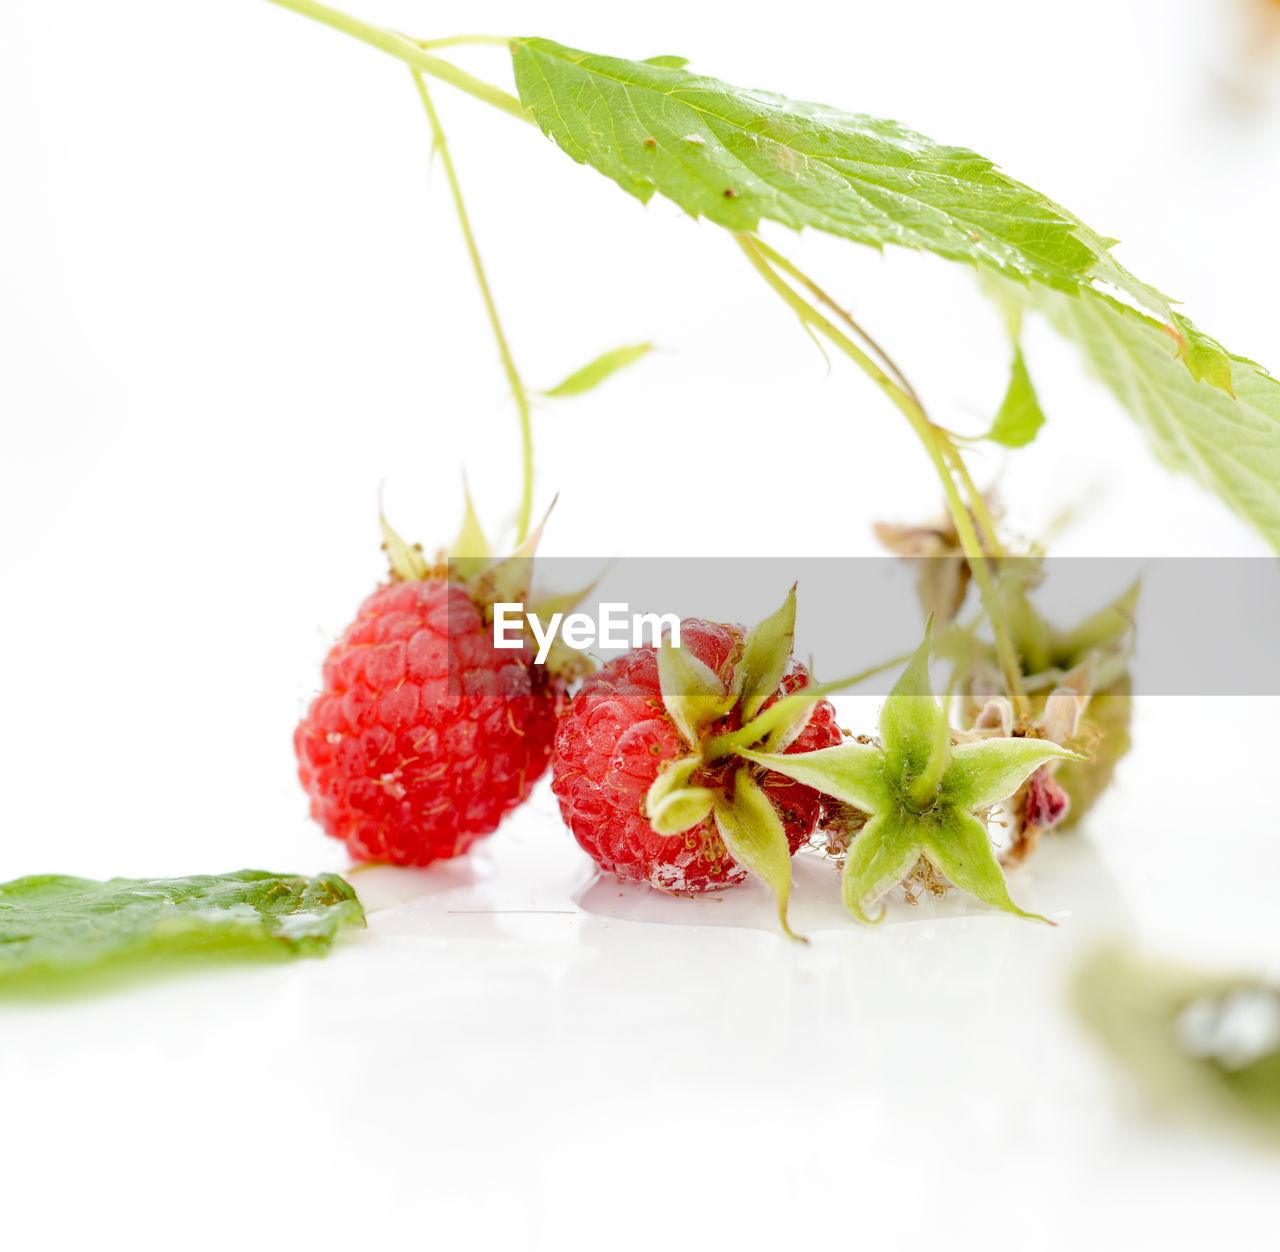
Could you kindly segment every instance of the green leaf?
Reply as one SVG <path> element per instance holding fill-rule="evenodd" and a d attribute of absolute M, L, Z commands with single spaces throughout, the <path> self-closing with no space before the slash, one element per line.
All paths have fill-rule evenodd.
<path fill-rule="evenodd" d="M 688 58 L 670 55 L 661 55 L 645 59 L 645 64 L 668 68 L 681 69 L 688 64 Z"/>
<path fill-rule="evenodd" d="M 790 850 L 782 821 L 764 791 L 752 778 L 748 769 L 742 767 L 736 771 L 732 800 L 717 796 L 714 809 L 718 830 L 729 853 L 737 864 L 762 880 L 776 897 L 782 929 L 792 938 L 799 938 L 788 925 L 787 912 L 791 882 Z"/>
<path fill-rule="evenodd" d="M 917 248 L 1072 293 L 1103 280 L 1164 317 L 1169 303 L 1158 291 L 1136 281 L 1109 257 L 1110 244 L 1052 201 L 999 172 L 991 162 L 968 149 L 940 144 L 892 122 L 732 85 L 687 71 L 663 57 L 657 64 L 599 56 L 536 37 L 511 44 L 519 98 L 541 129 L 577 162 L 589 164 L 644 202 L 660 192 L 689 212 L 735 231 L 754 231 L 763 218 L 795 228 L 810 226 L 877 248 L 890 244 Z"/>
<path fill-rule="evenodd" d="M 725 713 L 732 706 L 733 696 L 727 692 L 719 676 L 685 648 L 674 645 L 668 635 L 658 650 L 658 666 L 660 689 L 665 708 L 689 745 L 695 748 L 699 746 L 703 727 Z"/>
<path fill-rule="evenodd" d="M 746 637 L 743 656 L 734 675 L 739 680 L 742 717 L 744 722 L 750 721 L 769 697 L 777 690 L 791 660 L 794 639 L 796 610 L 796 588 L 793 584 L 780 608 L 753 628 Z"/>
<path fill-rule="evenodd" d="M 885 782 L 882 765 L 883 754 L 880 749 L 869 745 L 849 742 L 801 753 L 764 753 L 741 749 L 738 755 L 864 811 L 877 811 L 888 808 L 893 803 L 893 797 Z"/>
<path fill-rule="evenodd" d="M 943 784 L 949 797 L 956 805 L 969 810 L 984 808 L 1013 795 L 1027 778 L 1042 765 L 1053 759 L 1086 760 L 1083 756 L 1044 739 L 1028 738 L 993 738 L 954 746 L 950 763 L 944 775 Z"/>
<path fill-rule="evenodd" d="M 1152 961 L 1124 948 L 1103 948 L 1085 958 L 1073 977 L 1073 1004 L 1085 1023 L 1145 1088 L 1155 1103 L 1174 1111 L 1231 1122 L 1265 1136 L 1272 1146 L 1280 1145 L 1280 987 L 1258 978 L 1234 973 L 1205 971 Z"/>
<path fill-rule="evenodd" d="M 166 879 L 114 879 L 103 882 L 57 875 L 27 877 L 0 886 L 0 990 L 37 988 L 112 967 L 150 968 L 162 958 L 253 954 L 287 956 L 324 954 L 342 925 L 363 925 L 364 914 L 351 887 L 335 874 L 309 878 L 243 870 L 233 874 Z"/>
<path fill-rule="evenodd" d="M 605 353 L 542 394 L 548 397 L 561 398 L 580 395 L 594 388 L 619 371 L 637 362 L 654 350 L 654 344 L 645 343 L 623 346 Z"/>
<path fill-rule="evenodd" d="M 984 437 L 993 442 L 1012 448 L 1024 447 L 1034 440 L 1045 420 L 1020 347 L 1016 347 L 1009 385 L 991 429 Z"/>
<path fill-rule="evenodd" d="M 1179 339 L 1168 327 L 1107 296 L 1096 294 L 1073 300 L 1052 292 L 1032 290 L 1023 297 L 1046 314 L 1059 331 L 1079 344 L 1091 369 L 1140 424 L 1157 455 L 1172 469 L 1189 473 L 1257 528 L 1272 546 L 1280 551 L 1280 384 L 1255 363 L 1239 356 L 1224 357 L 1214 366 L 1204 358 L 1206 337 L 1193 338 L 1194 326 L 1179 318 L 1183 340 L 1191 345 L 1187 362 L 1205 381 L 1198 381 L 1179 359 Z"/>

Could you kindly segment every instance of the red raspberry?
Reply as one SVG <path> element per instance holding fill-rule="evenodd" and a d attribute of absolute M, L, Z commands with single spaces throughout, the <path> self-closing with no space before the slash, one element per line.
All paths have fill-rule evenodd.
<path fill-rule="evenodd" d="M 496 650 L 483 617 L 463 587 L 438 576 L 383 585 L 363 603 L 355 620 L 330 651 L 323 670 L 324 687 L 294 734 L 301 783 L 311 799 L 311 813 L 329 835 L 344 840 L 355 859 L 415 866 L 459 855 L 525 798 L 549 762 L 556 720 L 564 699 L 564 683 L 533 662 L 530 650 Z"/>
<path fill-rule="evenodd" d="M 645 796 L 663 764 L 691 753 L 661 699 L 656 648 L 648 645 L 617 658 L 588 679 L 572 701 L 557 730 L 553 766 L 553 787 L 569 830 L 600 867 L 625 880 L 644 881 L 666 891 L 701 892 L 741 883 L 748 874 L 728 854 L 712 817 L 677 835 L 660 835 L 645 816 Z M 813 789 L 732 756 L 701 767 L 691 778 L 692 784 L 729 792 L 737 769 L 753 769 L 781 818 L 792 854 L 809 839 L 822 813 L 823 797 Z M 681 624 L 680 644 L 729 683 L 740 658 L 744 629 L 689 618 Z M 785 749 L 789 752 L 810 751 L 842 742 L 833 707 L 825 700 L 817 706 L 803 732 Z M 795 661 L 763 708 L 808 684 L 808 671 Z M 742 721 L 736 708 L 711 731 L 717 735 L 737 729 Z"/>

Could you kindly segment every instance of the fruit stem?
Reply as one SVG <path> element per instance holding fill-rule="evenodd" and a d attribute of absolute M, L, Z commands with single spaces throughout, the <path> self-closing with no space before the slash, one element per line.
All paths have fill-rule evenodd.
<path fill-rule="evenodd" d="M 975 528 L 974 517 L 960 495 L 945 448 L 954 448 L 945 434 L 929 420 L 920 402 L 890 378 L 870 356 L 786 282 L 770 263 L 753 235 L 738 232 L 734 237 L 754 268 L 805 325 L 819 332 L 863 370 L 904 415 L 922 443 L 939 476 L 962 549 L 978 585 L 991 624 L 1006 689 L 1021 716 L 1029 711 L 1018 656 L 1001 611 L 988 558 Z M 800 273 L 793 266 L 789 272 Z"/>
<path fill-rule="evenodd" d="M 269 0 L 274 4 L 346 34 L 404 62 L 418 71 L 429 74 L 523 121 L 531 121 L 517 98 L 509 93 L 429 53 L 424 46 L 394 31 L 368 23 L 313 0 Z M 477 41 L 482 37 L 470 37 L 469 41 Z M 445 46 L 443 41 L 437 41 L 435 46 Z"/>
<path fill-rule="evenodd" d="M 519 418 L 522 455 L 522 493 L 515 545 L 518 549 L 527 537 L 530 529 L 533 497 L 533 456 L 531 410 L 528 393 L 519 374 L 501 323 L 471 225 L 448 144 L 437 113 L 421 72 L 414 67 L 411 72 L 430 125 L 434 146 L 444 168 L 468 253 L 506 376 L 511 387 Z"/>

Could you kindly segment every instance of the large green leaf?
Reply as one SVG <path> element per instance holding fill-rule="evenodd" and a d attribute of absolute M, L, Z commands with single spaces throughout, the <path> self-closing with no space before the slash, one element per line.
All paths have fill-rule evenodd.
<path fill-rule="evenodd" d="M 738 87 L 688 71 L 669 58 L 640 62 L 586 53 L 542 38 L 525 38 L 511 43 L 519 97 L 539 127 L 576 161 L 591 165 L 643 201 L 660 192 L 691 213 L 735 231 L 753 231 L 763 218 L 796 228 L 810 226 L 877 247 L 895 243 L 982 265 L 1004 275 L 1073 293 L 1100 280 L 1125 290 L 1146 307 L 1164 315 L 1169 305 L 1158 291 L 1134 280 L 1108 255 L 1111 244 L 1052 201 L 1000 172 L 992 162 L 965 148 L 939 144 L 894 122 Z"/>
<path fill-rule="evenodd" d="M 0 989 L 41 985 L 123 964 L 138 969 L 170 956 L 245 954 L 318 955 L 328 950 L 342 924 L 363 924 L 363 912 L 350 885 L 334 874 L 310 878 L 243 870 L 233 874 L 165 879 L 117 879 L 98 881 L 58 875 L 29 876 L 0 886 Z"/>
<path fill-rule="evenodd" d="M 1205 378 L 1198 381 L 1187 365 L 1202 371 L 1205 336 L 1180 316 L 1170 328 L 1103 294 L 1090 293 L 1074 300 L 1045 290 L 1024 292 L 1027 300 L 1047 314 L 1056 329 L 1079 344 L 1091 369 L 1141 425 L 1157 454 L 1169 467 L 1190 473 L 1259 530 L 1272 546 L 1280 550 L 1280 384 L 1256 363 L 1237 356 L 1225 356 L 1232 395 Z"/>
<path fill-rule="evenodd" d="M 1134 278 L 1110 256 L 1114 241 L 1096 234 L 1059 205 L 1000 172 L 990 161 L 967 149 L 940 144 L 892 122 L 739 87 L 689 72 L 674 57 L 637 62 L 583 52 L 541 38 L 513 40 L 512 51 L 519 98 L 539 127 L 576 161 L 591 165 L 644 202 L 659 192 L 689 212 L 735 231 L 754 231 L 762 220 L 823 230 L 870 246 L 901 245 L 972 263 L 1022 300 L 1041 306 L 1064 333 L 1079 341 L 1099 375 L 1138 419 L 1166 463 L 1192 473 L 1280 548 L 1280 388 L 1257 364 L 1231 355 L 1178 313 L 1158 290 Z M 1026 410 L 1006 442 L 1023 442 L 1033 434 L 1039 415 Z"/>

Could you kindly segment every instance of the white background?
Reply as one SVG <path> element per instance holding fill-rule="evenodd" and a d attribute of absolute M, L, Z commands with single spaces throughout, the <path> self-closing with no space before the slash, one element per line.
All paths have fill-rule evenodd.
<path fill-rule="evenodd" d="M 1015 880 L 1015 895 L 1063 923 L 1054 931 L 953 905 L 936 915 L 900 908 L 878 932 L 858 930 L 831 909 L 827 867 L 802 863 L 795 919 L 815 940 L 803 949 L 775 937 L 760 892 L 689 903 L 597 884 L 544 791 L 464 865 L 357 876 L 372 924 L 330 960 L 158 984 L 115 998 L 0 1015 L 6 1242 L 18 1248 L 96 1245 L 120 1234 L 143 1247 L 468 1241 L 554 1248 L 709 1242 L 1037 1244 L 1222 1241 L 1277 1217 L 1273 1162 L 1192 1128 L 1153 1121 L 1077 1032 L 1063 1006 L 1063 972 L 1097 934 L 1122 932 L 1162 953 L 1276 969 L 1276 930 L 1266 888 L 1275 817 L 1236 789 L 1273 737 L 1274 702 L 1160 702 L 1140 708 L 1136 752 L 1083 838 L 1052 846 Z M 255 866 L 313 872 L 347 862 L 306 818 L 289 744 L 327 645 L 382 573 L 375 512 L 380 483 L 393 521 L 432 547 L 456 528 L 464 466 L 487 522 L 509 523 L 519 481 L 514 419 L 407 71 L 391 60 L 258 0 L 213 5 L 8 1 L 0 12 L 0 549 L 4 560 L 1 881 L 30 872 L 177 874 Z M 675 53 L 728 80 L 887 116 L 982 152 L 1124 243 L 1119 256 L 1234 350 L 1274 365 L 1280 356 L 1275 219 L 1280 180 L 1280 63 L 1247 54 L 1244 0 L 1081 0 L 1068 7 L 1006 2 L 448 5 L 369 0 L 356 11 L 419 35 L 534 32 L 625 57 Z M 618 343 L 655 339 L 664 351 L 596 394 L 536 413 L 541 504 L 561 493 L 545 548 L 563 556 L 868 553 L 870 520 L 933 513 L 938 493 L 908 431 L 862 379 L 824 363 L 719 232 L 656 202 L 646 210 L 518 124 L 442 87 L 436 90 L 518 360 L 540 387 Z M 1154 465 L 1133 425 L 1048 332 L 1032 330 L 1029 357 L 1050 421 L 1033 449 L 979 460 L 1026 534 L 1087 501 L 1060 553 L 1261 554 L 1267 549 L 1216 501 Z M 967 270 L 926 259 L 777 235 L 885 341 L 943 422 L 978 432 L 999 401 L 1007 349 Z M 502 53 L 488 49 L 466 64 L 506 82 Z"/>

